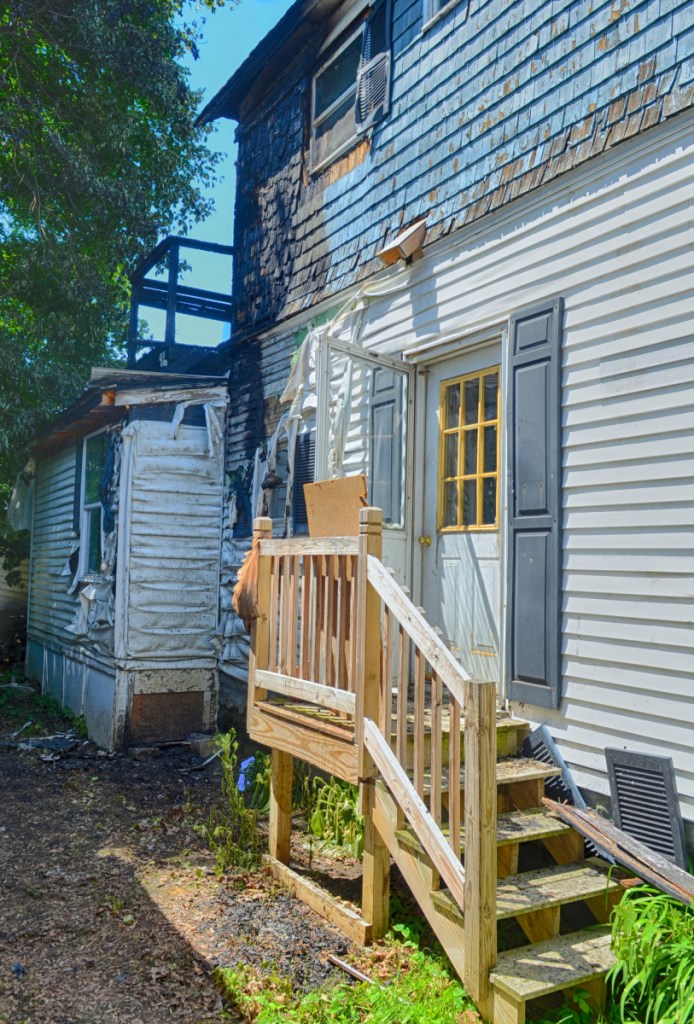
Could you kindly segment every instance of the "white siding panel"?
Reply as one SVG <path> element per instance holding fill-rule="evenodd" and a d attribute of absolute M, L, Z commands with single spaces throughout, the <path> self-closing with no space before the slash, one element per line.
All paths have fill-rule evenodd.
<path fill-rule="evenodd" d="M 210 639 L 216 625 L 221 535 L 223 453 L 219 450 L 210 458 L 206 429 L 180 426 L 176 438 L 170 438 L 170 424 L 139 420 L 133 439 L 132 467 L 128 511 L 128 552 L 127 657 L 132 665 L 172 662 L 215 664 Z"/>
<path fill-rule="evenodd" d="M 30 592 L 28 616 L 28 636 L 45 641 L 58 640 L 70 643 L 74 638 L 65 630 L 74 617 L 76 605 L 75 598 L 67 593 L 72 578 L 61 575 L 69 557 L 73 536 L 73 515 L 76 449 L 71 447 L 55 455 L 39 460 L 37 469 L 30 574 Z"/>
<path fill-rule="evenodd" d="M 406 355 L 440 343 L 451 355 L 457 340 L 502 325 L 513 311 L 557 295 L 565 298 L 562 368 L 563 560 L 563 703 L 556 713 L 525 707 L 520 712 L 534 720 L 548 722 L 579 782 L 606 793 L 604 747 L 610 745 L 674 757 L 684 817 L 694 822 L 694 348 L 694 117 L 687 113 L 596 160 L 581 173 L 563 176 L 527 203 L 522 202 L 435 246 L 411 268 L 399 267 L 384 273 L 363 314 L 362 343 L 380 352 Z"/>

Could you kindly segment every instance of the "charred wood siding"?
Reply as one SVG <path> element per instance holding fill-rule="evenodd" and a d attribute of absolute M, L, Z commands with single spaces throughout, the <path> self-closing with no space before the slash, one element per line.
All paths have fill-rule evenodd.
<path fill-rule="evenodd" d="M 477 219 L 691 106 L 694 95 L 694 45 L 690 0 L 620 2 L 563 0 L 552 4 L 526 0 L 519 18 L 519 5 L 478 0 L 458 4 L 436 25 L 422 33 L 422 0 L 395 0 L 393 7 L 393 69 L 391 109 L 369 140 L 315 178 L 310 175 L 307 162 L 310 54 L 282 82 L 282 95 L 275 94 L 241 124 L 236 222 L 235 315 L 241 330 L 266 327 L 350 286 L 378 269 L 375 253 L 406 222 L 428 215 L 427 244 Z"/>

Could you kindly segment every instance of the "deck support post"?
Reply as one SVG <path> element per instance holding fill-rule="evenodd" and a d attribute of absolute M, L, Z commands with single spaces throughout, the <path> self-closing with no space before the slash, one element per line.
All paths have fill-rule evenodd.
<path fill-rule="evenodd" d="M 489 997 L 489 973 L 496 963 L 497 946 L 496 899 L 497 869 L 496 825 L 496 686 L 494 682 L 470 682 L 466 682 L 465 718 L 465 808 L 464 983 L 468 992 L 479 1006 L 487 1004 Z"/>
<path fill-rule="evenodd" d="M 291 755 L 273 747 L 272 753 L 269 810 L 269 829 L 268 848 L 270 856 L 284 864 L 289 864 L 290 854 L 293 769 L 293 761 Z"/>
<path fill-rule="evenodd" d="M 271 572 L 271 559 L 260 556 L 258 563 L 258 587 L 257 600 L 258 616 L 253 622 L 251 628 L 248 680 L 247 727 L 250 734 L 252 712 L 257 700 L 265 698 L 267 691 L 256 689 L 255 670 L 266 670 L 269 665 L 269 647 L 270 621 L 268 613 L 270 602 Z M 268 517 L 258 517 L 254 521 L 253 543 L 259 543 L 264 539 L 270 539 L 272 535 L 272 519 Z"/>
<path fill-rule="evenodd" d="M 364 819 L 364 839 L 361 912 L 363 917 L 371 924 L 371 936 L 374 941 L 381 938 L 386 934 L 389 924 L 390 864 L 390 854 L 374 823 L 375 783 L 372 779 L 360 783 L 360 804 Z"/>
<path fill-rule="evenodd" d="M 360 796 L 360 810 L 364 817 L 364 839 L 362 893 L 362 915 L 372 924 L 372 939 L 378 939 L 384 935 L 388 927 L 389 884 L 390 878 L 390 855 L 374 823 L 373 816 L 375 800 L 375 768 L 364 746 L 364 719 L 368 718 L 377 724 L 380 720 L 382 643 L 381 632 L 381 603 L 378 595 L 368 582 L 368 556 L 382 557 L 382 510 L 368 507 L 360 510 L 357 597 L 357 630 L 355 739 L 359 752 Z"/>

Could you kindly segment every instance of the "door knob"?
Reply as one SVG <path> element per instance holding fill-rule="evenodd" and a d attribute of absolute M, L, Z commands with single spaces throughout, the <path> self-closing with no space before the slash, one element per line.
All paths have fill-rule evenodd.
<path fill-rule="evenodd" d="M 420 535 L 418 539 L 420 545 L 428 547 L 432 544 L 431 536 L 427 535 Z"/>

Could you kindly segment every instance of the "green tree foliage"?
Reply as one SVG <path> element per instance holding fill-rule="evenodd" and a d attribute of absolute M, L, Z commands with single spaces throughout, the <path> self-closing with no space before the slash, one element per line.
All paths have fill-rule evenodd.
<path fill-rule="evenodd" d="M 118 361 L 126 334 L 129 292 L 128 271 L 167 232 L 183 233 L 210 211 L 202 190 L 213 178 L 218 157 L 206 145 L 207 130 L 194 125 L 198 95 L 190 88 L 182 59 L 195 51 L 200 28 L 189 0 L 0 0 L 0 431 L 0 517 L 33 436 L 54 413 L 74 399 L 84 385 L 91 365 Z M 204 0 L 196 6 L 207 14 L 224 0 Z"/>

